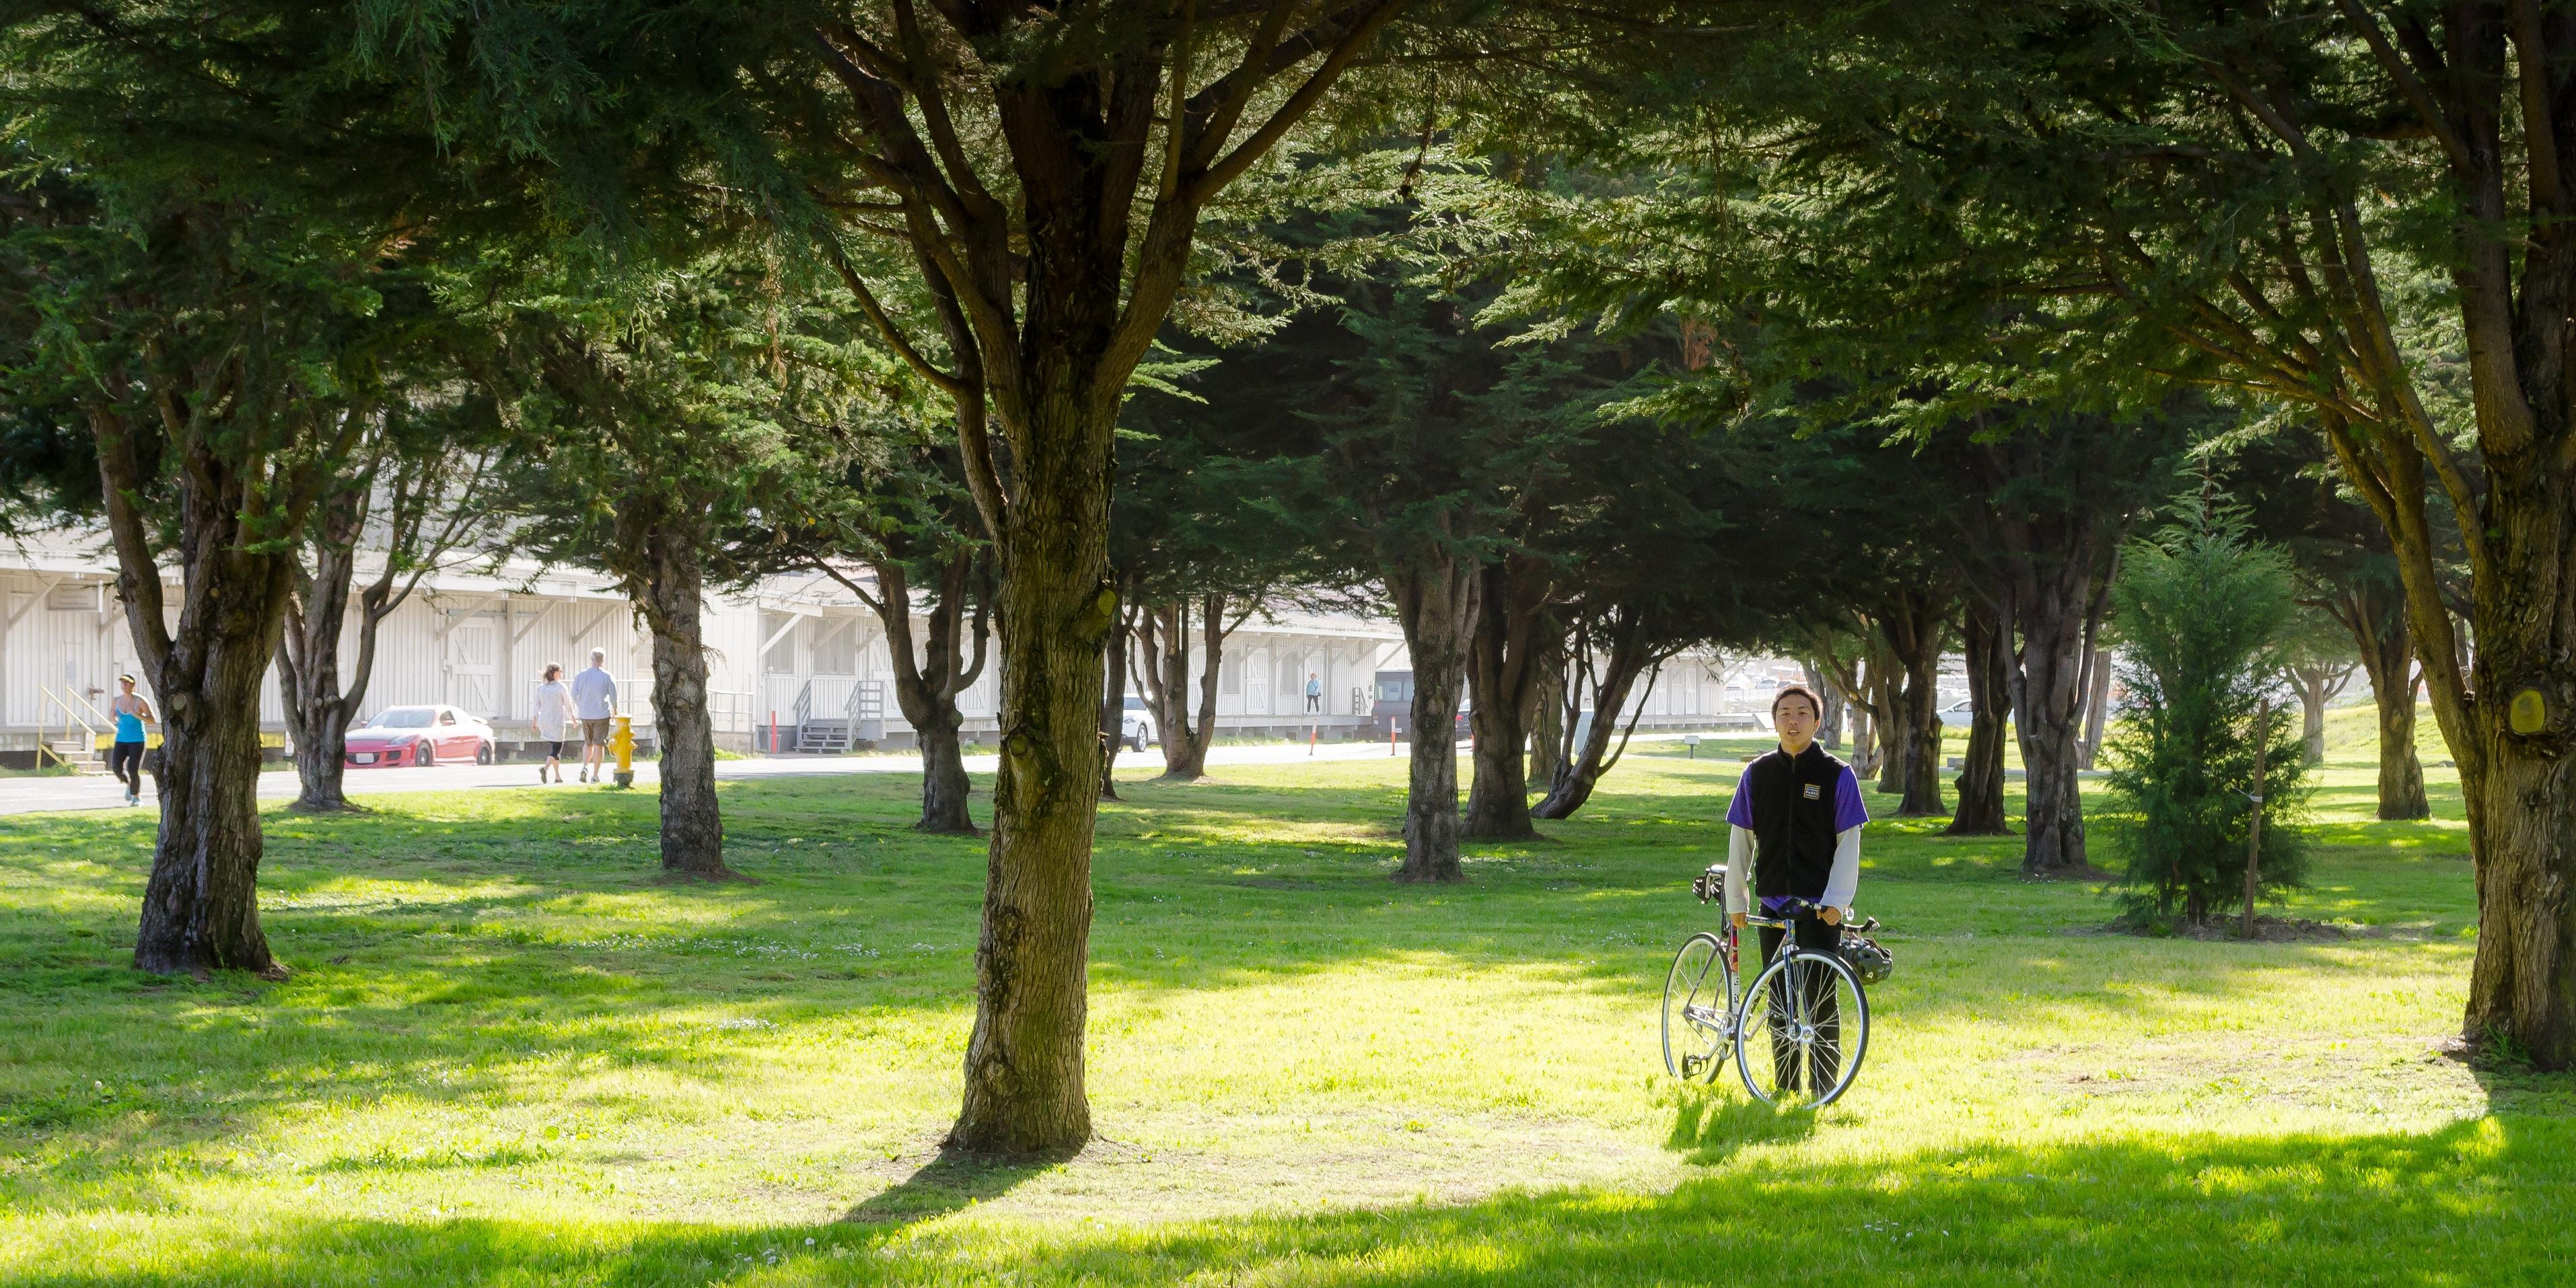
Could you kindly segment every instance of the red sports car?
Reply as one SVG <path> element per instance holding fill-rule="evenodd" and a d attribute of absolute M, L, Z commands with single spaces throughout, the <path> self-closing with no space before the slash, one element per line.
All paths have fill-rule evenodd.
<path fill-rule="evenodd" d="M 439 763 L 490 763 L 497 740 L 488 722 L 451 706 L 397 706 L 380 711 L 370 722 L 347 733 L 344 762 L 350 767 L 427 766 Z"/>

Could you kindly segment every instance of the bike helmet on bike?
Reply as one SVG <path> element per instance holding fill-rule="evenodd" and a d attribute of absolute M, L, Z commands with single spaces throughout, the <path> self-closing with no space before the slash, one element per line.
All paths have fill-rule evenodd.
<path fill-rule="evenodd" d="M 1892 973 L 1893 964 L 1892 955 L 1874 940 L 1855 934 L 1846 934 L 1841 940 L 1839 952 L 1842 959 L 1864 985 L 1874 985 L 1880 983 Z"/>

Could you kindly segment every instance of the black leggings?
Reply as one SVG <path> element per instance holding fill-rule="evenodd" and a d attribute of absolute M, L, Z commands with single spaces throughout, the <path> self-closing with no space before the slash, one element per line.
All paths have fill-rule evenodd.
<path fill-rule="evenodd" d="M 146 743 L 118 741 L 112 744 L 109 760 L 110 771 L 135 794 L 139 795 L 141 788 L 141 764 Z"/>
<path fill-rule="evenodd" d="M 1776 1085 L 1784 1090 L 1806 1090 L 1820 1093 L 1832 1087 L 1839 1075 L 1839 1010 L 1835 976 L 1829 969 L 1809 969 L 1803 972 L 1803 990 L 1808 996 L 1808 1013 L 1818 1030 L 1820 1039 L 1811 1070 L 1799 1069 L 1798 1049 L 1785 1038 L 1784 1028 L 1791 1014 L 1785 979 L 1775 980 L 1769 1006 L 1773 1024 Z M 1825 924 L 1820 917 L 1808 916 L 1795 920 L 1798 947 L 1831 955 L 1840 947 L 1841 927 Z M 1760 928 L 1761 959 L 1766 965 L 1777 951 L 1784 932 L 1774 927 Z"/>

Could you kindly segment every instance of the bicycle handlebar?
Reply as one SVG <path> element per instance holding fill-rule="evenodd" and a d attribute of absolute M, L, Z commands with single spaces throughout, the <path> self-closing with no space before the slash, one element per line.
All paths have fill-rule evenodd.
<path fill-rule="evenodd" d="M 1812 911 L 1788 918 L 1772 918 L 1754 914 L 1746 914 L 1746 925 L 1785 929 L 1791 928 L 1797 917 L 1813 916 Z M 1877 930 L 1881 923 L 1871 915 L 1858 924 L 1843 923 L 1839 928 L 1865 935 Z"/>

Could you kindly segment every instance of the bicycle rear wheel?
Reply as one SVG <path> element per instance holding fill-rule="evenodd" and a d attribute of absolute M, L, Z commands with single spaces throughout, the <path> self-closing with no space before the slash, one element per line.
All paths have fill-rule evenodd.
<path fill-rule="evenodd" d="M 1770 966 L 1746 988 L 1742 1019 L 1733 1037 L 1735 1061 L 1747 1090 L 1766 1103 L 1820 1108 L 1835 1101 L 1852 1083 L 1866 1055 L 1869 1033 L 1868 1001 L 1856 976 L 1837 957 L 1800 950 Z"/>
<path fill-rule="evenodd" d="M 1714 934 L 1703 932 L 1692 935 L 1677 953 L 1668 974 L 1661 1019 L 1662 1042 L 1668 1073 L 1684 1081 L 1712 1079 L 1724 1062 L 1734 998 L 1734 972 L 1721 940 Z"/>

